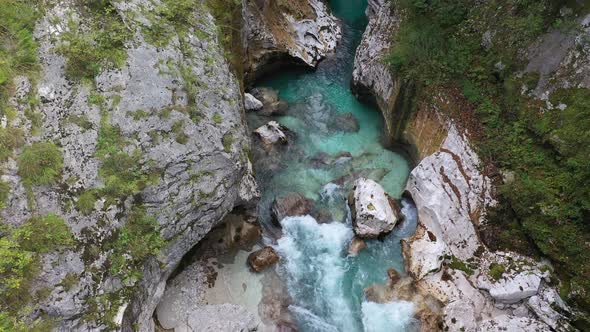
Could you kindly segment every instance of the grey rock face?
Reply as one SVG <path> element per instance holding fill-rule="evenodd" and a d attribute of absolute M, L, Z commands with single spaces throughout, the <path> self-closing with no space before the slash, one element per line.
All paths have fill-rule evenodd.
<path fill-rule="evenodd" d="M 182 42 L 175 35 L 166 47 L 158 48 L 145 41 L 141 28 L 150 22 L 142 14 L 141 6 L 152 6 L 148 1 L 139 0 L 119 5 L 127 12 L 126 23 L 134 34 L 126 45 L 127 61 L 121 68 L 103 71 L 91 85 L 69 80 L 64 73 L 65 59 L 55 51 L 62 34 L 67 28 L 69 19 L 85 24 L 72 1 L 62 1 L 59 6 L 50 7 L 36 28 L 35 36 L 39 43 L 41 74 L 37 85 L 30 88 L 40 101 L 37 111 L 43 116 L 41 137 L 27 137 L 28 142 L 42 139 L 57 142 L 62 148 L 64 156 L 64 170 L 58 185 L 32 188 L 37 214 L 55 213 L 64 219 L 79 242 L 81 250 L 50 254 L 42 259 L 42 271 L 35 289 L 47 287 L 53 290 L 47 299 L 35 307 L 57 319 L 60 331 L 103 330 L 105 322 L 80 319 L 88 312 L 91 299 L 108 294 L 117 299 L 99 310 L 119 311 L 115 320 L 125 329 L 136 323 L 140 331 L 150 331 L 152 314 L 162 294 L 166 280 L 183 256 L 234 206 L 256 198 L 258 194 L 245 151 L 249 148 L 249 140 L 243 117 L 240 87 L 229 67 L 217 38 L 217 28 L 212 16 L 199 7 L 195 7 L 195 14 L 199 19 L 198 33 L 189 30 Z M 140 154 L 139 167 L 142 172 L 157 172 L 159 179 L 135 196 L 107 207 L 103 197 L 98 198 L 93 211 L 86 216 L 73 207 L 81 191 L 103 187 L 105 180 L 98 174 L 102 163 L 96 155 L 98 137 L 105 118 L 109 125 L 118 128 L 126 143 L 124 152 Z M 107 243 L 117 229 L 125 225 L 131 212 L 139 200 L 149 216 L 155 218 L 166 245 L 158 256 L 141 263 L 142 278 L 121 279 L 120 275 L 111 275 L 105 263 L 112 258 Z M 14 224 L 22 223 L 32 214 L 14 161 L 8 161 L 4 177 L 13 186 L 7 207 L 0 212 L 2 219 Z M 202 87 L 193 92 L 190 99 L 197 101 L 200 114 L 199 121 L 193 120 L 185 110 L 191 107 L 180 67 L 190 70 L 182 74 L 198 78 Z M 67 290 L 58 286 L 67 274 L 76 275 L 79 281 L 76 287 Z M 87 102 L 91 95 L 100 95 L 105 100 L 100 106 Z M 181 125 L 186 140 L 180 144 L 173 128 Z M 88 124 L 84 129 L 70 120 L 73 116 L 85 119 Z M 98 248 L 93 259 L 84 258 L 85 250 L 91 247 Z M 19 121 L 25 122 L 24 104 L 17 104 Z M 124 288 L 137 286 L 131 296 L 119 296 Z M 211 312 L 223 312 L 226 308 L 207 308 Z M 231 315 L 239 315 L 239 310 L 230 308 Z M 125 256 L 128 262 L 134 258 Z"/>
<path fill-rule="evenodd" d="M 263 1 L 242 0 L 242 16 L 243 20 L 242 43 L 246 56 L 244 60 L 247 82 L 251 82 L 259 76 L 272 70 L 274 66 L 286 63 L 294 63 L 313 67 L 324 57 L 335 49 L 337 43 L 341 36 L 341 30 L 337 19 L 329 13 L 328 7 L 322 0 L 295 0 L 279 5 L 278 1 L 261 0 Z"/>
<path fill-rule="evenodd" d="M 394 94 L 394 78 L 390 70 L 383 60 L 387 53 L 393 45 L 392 37 L 399 28 L 401 18 L 397 12 L 392 8 L 390 1 L 380 0 L 371 0 L 368 5 L 367 11 L 369 22 L 355 56 L 353 75 L 353 89 L 366 94 L 370 94 L 376 98 L 380 106 L 385 106 Z"/>

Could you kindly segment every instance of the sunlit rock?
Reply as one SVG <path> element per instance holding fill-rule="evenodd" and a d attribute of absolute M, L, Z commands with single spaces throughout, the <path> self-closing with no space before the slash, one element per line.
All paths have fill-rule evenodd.
<path fill-rule="evenodd" d="M 362 238 L 375 238 L 382 234 L 390 232 L 394 227 L 401 216 L 399 208 L 395 202 L 389 196 L 378 183 L 369 179 L 361 178 L 356 180 L 349 198 L 349 202 L 352 212 L 353 226 L 355 234 Z"/>

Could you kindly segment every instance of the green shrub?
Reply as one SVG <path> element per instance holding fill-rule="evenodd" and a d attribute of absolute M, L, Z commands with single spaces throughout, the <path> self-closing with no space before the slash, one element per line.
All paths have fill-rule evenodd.
<path fill-rule="evenodd" d="M 49 214 L 43 217 L 39 216 L 35 216 L 30 219 L 16 231 L 17 236 L 21 249 L 36 253 L 45 253 L 50 252 L 62 247 L 74 247 L 75 241 L 69 228 L 63 219 L 53 214 Z"/>
<path fill-rule="evenodd" d="M 468 275 L 470 276 L 474 274 L 474 272 L 472 268 L 465 262 L 464 262 L 453 256 L 451 261 L 448 265 L 448 267 L 453 269 L 460 270 L 464 272 Z"/>
<path fill-rule="evenodd" d="M 27 311 L 27 304 L 33 300 L 30 290 L 30 284 L 39 271 L 39 254 L 45 253 L 62 248 L 68 248 L 73 246 L 75 241 L 68 227 L 62 219 L 54 215 L 50 214 L 45 216 L 36 216 L 28 220 L 19 228 L 10 229 L 0 223 L 0 332 L 4 327 L 10 331 L 44 331 L 42 327 L 47 327 L 48 322 L 41 319 L 32 324 L 24 325 L 19 318 L 22 310 Z"/>
<path fill-rule="evenodd" d="M 185 144 L 188 142 L 188 138 L 189 138 L 184 131 L 184 123 L 182 120 L 178 120 L 173 124 L 172 128 L 172 132 L 174 133 L 176 141 L 181 144 Z"/>
<path fill-rule="evenodd" d="M 79 12 L 84 14 L 83 20 L 89 26 L 83 27 L 73 20 L 68 21 L 68 30 L 60 35 L 61 42 L 56 50 L 66 57 L 66 72 L 72 79 L 92 79 L 104 69 L 119 67 L 125 64 L 127 56 L 125 45 L 126 41 L 131 37 L 132 33 L 125 25 L 110 1 L 79 1 Z M 88 103 L 94 103 L 90 99 Z"/>
<path fill-rule="evenodd" d="M 18 128 L 9 128 L 0 128 L 0 162 L 4 162 L 9 158 L 13 156 L 14 149 L 21 147 L 24 143 L 24 135 L 22 130 Z"/>
<path fill-rule="evenodd" d="M 503 265 L 496 263 L 491 263 L 489 267 L 489 274 L 492 279 L 496 281 L 500 280 L 505 271 L 505 267 Z"/>
<path fill-rule="evenodd" d="M 34 28 L 35 22 L 39 15 L 38 7 L 35 0 L 6 0 L 2 2 L 2 10 L 0 10 L 0 20 L 1 24 L 0 31 L 0 117 L 6 113 L 7 101 L 10 94 L 10 88 L 12 80 L 16 75 L 27 75 L 37 69 L 37 45 L 34 41 L 32 32 Z"/>
<path fill-rule="evenodd" d="M 9 183 L 4 182 L 0 180 L 0 209 L 3 209 L 9 196 L 11 187 Z"/>
<path fill-rule="evenodd" d="M 165 242 L 160 236 L 158 223 L 156 219 L 147 215 L 145 210 L 140 206 L 136 206 L 130 214 L 125 225 L 118 230 L 114 241 L 111 242 L 109 246 L 113 250 L 113 254 L 109 258 L 111 262 L 111 272 L 120 275 L 126 275 L 130 277 L 138 273 L 137 268 L 147 257 L 157 255 Z"/>
<path fill-rule="evenodd" d="M 61 150 L 54 144 L 50 142 L 36 142 L 29 146 L 25 147 L 18 158 L 18 173 L 28 185 L 45 185 L 55 183 L 61 174 L 63 166 L 63 156 Z"/>
<path fill-rule="evenodd" d="M 232 134 L 230 133 L 226 133 L 222 138 L 222 142 L 224 149 L 225 152 L 230 153 L 234 140 L 234 138 Z"/>
<path fill-rule="evenodd" d="M 95 190 L 86 190 L 78 197 L 78 201 L 76 203 L 76 207 L 82 214 L 87 215 L 91 213 L 94 209 L 95 204 L 96 200 L 96 194 Z"/>

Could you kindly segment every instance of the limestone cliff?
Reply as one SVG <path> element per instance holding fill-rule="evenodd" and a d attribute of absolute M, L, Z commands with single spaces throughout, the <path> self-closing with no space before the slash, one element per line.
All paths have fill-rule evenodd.
<path fill-rule="evenodd" d="M 417 205 L 419 222 L 415 235 L 402 241 L 407 272 L 413 277 L 419 293 L 434 295 L 443 305 L 442 314 L 445 328 L 451 331 L 523 330 L 562 331 L 572 329 L 568 322 L 570 310 L 559 298 L 555 289 L 548 286 L 552 281 L 544 264 L 512 252 L 491 252 L 479 238 L 478 228 L 486 222 L 486 209 L 494 203 L 494 186 L 471 143 L 478 133 L 468 115 L 473 112 L 452 89 L 429 91 L 427 97 L 412 101 L 412 86 L 396 77 L 385 64 L 385 57 L 394 44 L 394 36 L 403 15 L 390 6 L 390 2 L 370 1 L 367 12 L 370 22 L 357 51 L 352 86 L 359 95 L 369 94 L 376 102 L 383 114 L 386 124 L 386 135 L 389 141 L 401 141 L 412 144 L 417 165 L 411 172 L 406 189 Z"/>
<path fill-rule="evenodd" d="M 75 241 L 74 245 L 39 255 L 39 270 L 28 291 L 43 295 L 30 304 L 30 311 L 13 308 L 28 322 L 42 316 L 55 322 L 54 327 L 60 331 L 96 331 L 110 329 L 153 331 L 152 315 L 162 293 L 167 279 L 182 258 L 222 217 L 236 206 L 256 197 L 255 182 L 249 172 L 249 140 L 245 124 L 239 83 L 230 68 L 219 42 L 216 22 L 203 5 L 192 6 L 184 15 L 193 25 L 183 30 L 166 19 L 172 2 L 163 1 L 157 5 L 151 1 L 112 2 L 115 7 L 102 14 L 105 20 L 110 15 L 125 27 L 119 33 L 128 35 L 117 66 L 104 66 L 91 78 L 80 79 L 70 76 L 73 67 L 86 59 L 72 58 L 62 51 L 65 44 L 70 52 L 86 40 L 93 27 L 88 11 L 76 1 L 66 0 L 47 6 L 35 29 L 35 38 L 39 45 L 39 74 L 36 80 L 17 76 L 15 92 L 11 102 L 16 114 L 2 119 L 3 128 L 24 128 L 25 147 L 43 140 L 57 145 L 64 158 L 55 183 L 35 184 L 25 181 L 14 156 L 2 165 L 2 181 L 10 185 L 5 207 L 0 210 L 0 220 L 17 228 L 33 216 L 55 215 L 64 220 Z M 31 119 L 31 113 L 36 114 L 36 124 Z"/>
<path fill-rule="evenodd" d="M 243 62 L 246 82 L 251 83 L 257 78 L 265 74 L 269 73 L 283 65 L 300 65 L 313 67 L 330 52 L 334 51 L 341 34 L 339 23 L 335 17 L 329 13 L 328 7 L 322 0 L 271 1 L 267 0 L 256 1 L 252 0 L 243 0 L 242 7 L 243 26 L 242 33 L 242 46 L 245 54 Z"/>

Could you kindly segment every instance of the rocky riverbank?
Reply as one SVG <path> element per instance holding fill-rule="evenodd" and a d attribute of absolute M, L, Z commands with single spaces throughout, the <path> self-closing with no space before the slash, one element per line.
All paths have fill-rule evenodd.
<path fill-rule="evenodd" d="M 444 305 L 441 312 L 444 328 L 450 331 L 526 330 L 567 331 L 573 329 L 569 324 L 571 311 L 560 299 L 555 287 L 556 277 L 550 273 L 550 262 L 538 261 L 510 252 L 491 252 L 479 237 L 478 230 L 486 221 L 486 209 L 494 205 L 494 184 L 470 143 L 470 135 L 476 135 L 465 119 L 457 117 L 463 104 L 447 92 L 440 93 L 429 101 L 413 101 L 415 112 L 406 120 L 404 83 L 383 64 L 384 58 L 395 45 L 393 37 L 403 15 L 386 1 L 371 1 L 367 13 L 370 18 L 369 27 L 357 52 L 353 82 L 356 91 L 372 94 L 384 116 L 390 141 L 401 140 L 413 144 L 418 164 L 411 173 L 406 189 L 415 201 L 418 210 L 419 224 L 415 235 L 402 241 L 407 271 L 413 279 L 418 293 L 425 295 L 433 295 Z"/>

